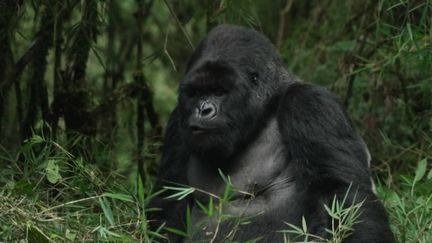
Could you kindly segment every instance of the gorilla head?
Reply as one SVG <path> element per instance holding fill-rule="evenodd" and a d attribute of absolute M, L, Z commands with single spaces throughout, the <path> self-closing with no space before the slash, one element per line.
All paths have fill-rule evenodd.
<path fill-rule="evenodd" d="M 185 77 L 180 84 L 179 93 L 179 112 L 182 122 L 182 129 L 185 133 L 186 142 L 197 155 L 205 155 L 216 159 L 227 158 L 249 139 L 266 116 L 265 113 L 272 109 L 273 100 L 278 97 L 282 86 L 286 85 L 290 79 L 283 78 L 288 75 L 282 67 L 280 58 L 267 38 L 252 30 L 233 26 L 218 26 L 200 44 L 190 60 L 187 69 Z"/>

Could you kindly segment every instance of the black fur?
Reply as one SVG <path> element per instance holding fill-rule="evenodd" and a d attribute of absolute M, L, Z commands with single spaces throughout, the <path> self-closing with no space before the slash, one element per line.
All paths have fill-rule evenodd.
<path fill-rule="evenodd" d="M 245 209 L 246 216 L 251 216 L 249 224 L 239 226 L 234 235 L 231 231 L 234 221 L 225 221 L 220 224 L 215 237 L 215 226 L 208 222 L 206 230 L 211 234 L 199 231 L 187 241 L 208 241 L 213 238 L 218 242 L 228 239 L 241 242 L 258 238 L 263 242 L 283 242 L 283 234 L 277 231 L 288 229 L 286 222 L 301 226 L 302 216 L 306 219 L 310 233 L 323 237 L 330 237 L 324 229 L 331 228 L 331 219 L 324 208 L 324 204 L 330 205 L 335 195 L 340 202 L 350 188 L 346 205 L 364 201 L 358 223 L 354 225 L 354 232 L 343 242 L 394 242 L 385 211 L 373 192 L 368 167 L 367 149 L 361 137 L 357 134 L 338 99 L 325 89 L 305 84 L 287 72 L 279 56 L 268 39 L 255 31 L 240 27 L 223 25 L 216 28 L 202 41 L 190 59 L 184 80 L 180 83 L 178 104 L 172 113 L 167 128 L 159 178 L 156 184 L 156 191 L 176 183 L 192 186 L 219 195 L 223 193 L 224 183 L 220 177 L 219 170 L 231 178 L 234 186 L 255 195 L 252 199 L 239 198 L 227 212 L 241 217 L 239 208 Z M 148 207 L 162 210 L 149 212 L 150 222 L 154 230 L 164 223 L 169 227 L 185 230 L 186 207 L 191 208 L 193 225 L 197 226 L 200 221 L 211 221 L 199 213 L 196 200 L 206 203 L 209 199 L 201 193 L 195 193 L 182 200 L 164 198 L 173 192 L 164 192 L 153 199 Z M 183 242 L 183 237 L 170 233 L 166 233 L 170 242 Z M 294 235 L 287 235 L 293 239 L 300 240 Z"/>

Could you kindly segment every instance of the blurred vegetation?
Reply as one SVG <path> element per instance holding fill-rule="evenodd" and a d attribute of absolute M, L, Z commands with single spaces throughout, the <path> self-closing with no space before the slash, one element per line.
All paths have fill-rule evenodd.
<path fill-rule="evenodd" d="M 244 25 L 262 32 L 270 38 L 280 52 L 289 70 L 307 82 L 325 86 L 341 97 L 358 129 L 366 139 L 372 155 L 372 170 L 378 185 L 378 192 L 389 212 L 393 230 L 400 242 L 432 242 L 432 0 L 333 0 L 311 1 L 287 0 L 262 1 L 242 0 L 127 0 L 1 0 L 0 8 L 0 241 L 54 242 L 59 241 L 156 241 L 160 235 L 147 229 L 145 207 L 157 168 L 163 128 L 176 102 L 176 90 L 189 56 L 197 44 L 213 26 L 223 23 Z"/>

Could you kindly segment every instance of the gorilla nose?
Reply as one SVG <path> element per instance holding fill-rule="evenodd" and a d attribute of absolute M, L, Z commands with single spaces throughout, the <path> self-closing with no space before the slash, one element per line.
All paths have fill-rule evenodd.
<path fill-rule="evenodd" d="M 204 102 L 199 109 L 199 116 L 202 118 L 211 118 L 215 116 L 217 112 L 216 107 L 212 102 Z"/>

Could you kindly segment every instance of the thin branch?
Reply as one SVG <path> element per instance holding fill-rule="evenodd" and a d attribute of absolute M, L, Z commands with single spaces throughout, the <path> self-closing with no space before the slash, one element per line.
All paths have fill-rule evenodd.
<path fill-rule="evenodd" d="M 285 34 L 286 22 L 286 17 L 289 12 L 290 11 L 293 4 L 293 0 L 287 0 L 286 3 L 285 7 L 280 11 L 279 16 L 279 26 L 277 36 L 276 46 L 278 50 L 280 50 L 282 46 L 283 40 Z"/>
<path fill-rule="evenodd" d="M 356 75 L 357 74 L 351 74 L 348 81 L 348 86 L 345 97 L 344 102 L 345 107 L 347 108 L 349 105 L 350 100 L 352 96 L 353 90 L 354 82 Z M 369 32 L 362 38 L 360 47 L 358 52 L 360 56 L 364 51 L 364 49 L 366 45 L 369 34 Z M 358 61 L 357 61 L 350 65 L 350 74 L 360 66 L 360 62 Z"/>
<path fill-rule="evenodd" d="M 164 45 L 164 49 L 163 51 L 165 55 L 166 55 L 172 66 L 174 71 L 177 72 L 177 69 L 175 64 L 167 49 L 168 35 L 168 29 L 166 32 Z"/>
<path fill-rule="evenodd" d="M 166 5 L 169 10 L 171 15 L 172 15 L 176 22 L 179 27 L 184 35 L 191 49 L 194 50 L 195 48 L 190 38 L 190 37 L 185 29 L 179 20 L 177 16 L 168 2 L 168 0 L 164 0 L 165 5 Z"/>

